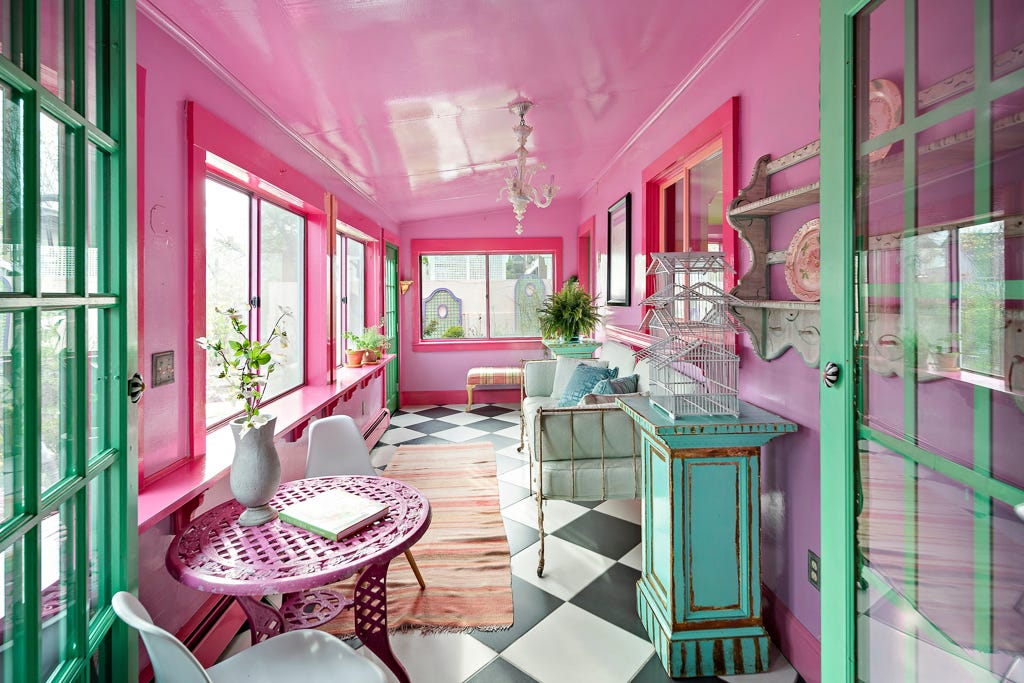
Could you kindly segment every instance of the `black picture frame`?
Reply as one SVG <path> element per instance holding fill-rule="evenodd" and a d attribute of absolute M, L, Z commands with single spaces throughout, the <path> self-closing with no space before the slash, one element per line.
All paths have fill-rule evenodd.
<path fill-rule="evenodd" d="M 607 304 L 611 306 L 630 306 L 631 288 L 631 193 L 627 193 L 608 209 L 608 235 L 607 296 Z"/>

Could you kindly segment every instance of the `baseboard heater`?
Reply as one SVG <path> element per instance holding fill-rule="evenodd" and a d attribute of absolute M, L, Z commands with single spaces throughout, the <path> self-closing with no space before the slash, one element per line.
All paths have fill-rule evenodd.
<path fill-rule="evenodd" d="M 371 449 L 375 446 L 390 424 L 390 414 L 386 408 L 382 408 L 378 415 L 368 422 L 367 427 L 363 430 L 363 435 L 369 449 Z"/>

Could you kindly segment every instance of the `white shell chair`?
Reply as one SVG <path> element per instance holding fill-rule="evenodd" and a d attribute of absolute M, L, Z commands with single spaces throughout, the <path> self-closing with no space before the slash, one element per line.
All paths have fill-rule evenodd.
<path fill-rule="evenodd" d="M 134 595 L 122 591 L 112 597 L 112 606 L 116 614 L 127 624 L 140 632 L 151 660 L 156 683 L 275 683 L 297 679 L 307 683 L 334 681 L 366 683 L 385 683 L 386 678 L 382 670 L 373 663 L 362 657 L 342 641 L 324 632 L 312 629 L 289 631 L 257 644 L 205 670 L 196 658 L 175 636 L 155 625 L 146 609 Z"/>
<path fill-rule="evenodd" d="M 305 474 L 306 478 L 326 476 L 355 475 L 378 476 L 377 472 L 372 465 L 370 453 L 362 434 L 352 418 L 346 415 L 334 415 L 314 421 L 309 428 L 308 450 Z M 410 550 L 406 550 L 405 555 L 422 590 L 426 588 L 425 583 Z"/>

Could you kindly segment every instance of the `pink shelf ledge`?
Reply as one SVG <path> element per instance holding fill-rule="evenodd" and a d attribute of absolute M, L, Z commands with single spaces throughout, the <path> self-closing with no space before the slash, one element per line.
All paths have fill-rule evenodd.
<path fill-rule="evenodd" d="M 225 425 L 207 433 L 206 451 L 147 485 L 140 491 L 138 499 L 138 531 L 142 533 L 173 513 L 227 475 L 233 456 L 234 445 L 229 426 Z M 365 388 L 374 377 L 383 375 L 387 363 L 395 355 L 386 355 L 380 363 L 356 368 L 339 368 L 336 381 L 328 385 L 303 387 L 264 406 L 263 410 L 276 416 L 275 438 L 288 437 L 294 430 L 303 428 L 308 421 L 335 402 L 343 400 L 359 388 Z"/>

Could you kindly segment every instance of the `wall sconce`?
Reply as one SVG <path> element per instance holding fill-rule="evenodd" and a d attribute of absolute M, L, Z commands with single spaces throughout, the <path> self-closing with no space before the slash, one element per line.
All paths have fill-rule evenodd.
<path fill-rule="evenodd" d="M 400 280 L 399 285 L 401 294 L 405 295 L 413 283 L 413 281 L 411 280 Z"/>

